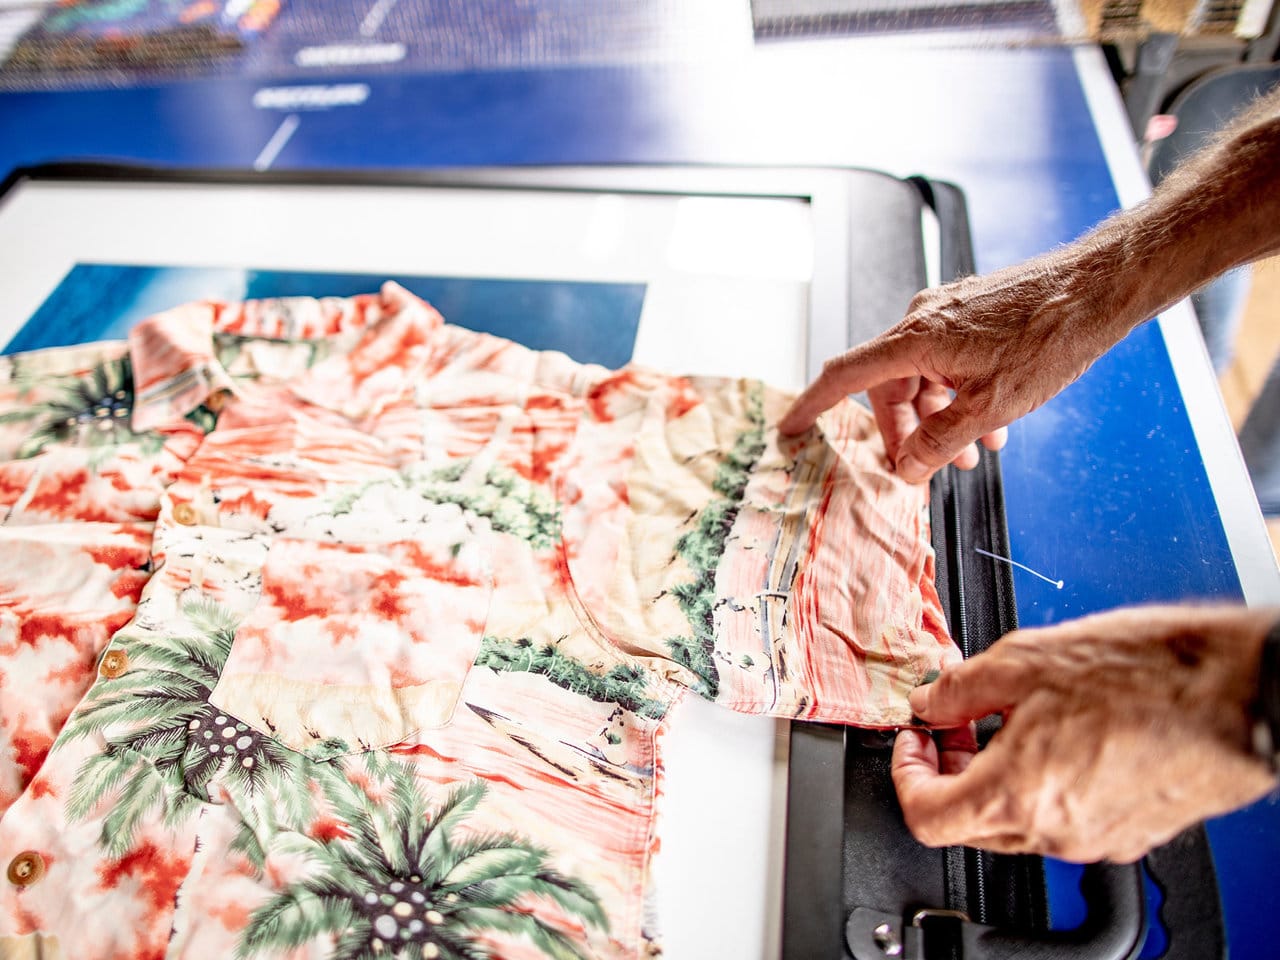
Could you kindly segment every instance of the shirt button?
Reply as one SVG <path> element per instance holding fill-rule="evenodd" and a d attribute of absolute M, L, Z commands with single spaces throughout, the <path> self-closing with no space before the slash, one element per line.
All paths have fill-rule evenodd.
<path fill-rule="evenodd" d="M 189 503 L 182 502 L 175 505 L 172 512 L 173 519 L 179 524 L 188 526 L 196 524 L 199 518 L 196 509 Z"/>
<path fill-rule="evenodd" d="M 16 886 L 25 887 L 36 883 L 44 876 L 45 864 L 43 857 L 36 851 L 26 851 L 16 856 L 9 864 L 7 874 L 9 881 Z"/>
<path fill-rule="evenodd" d="M 113 649 L 106 652 L 102 659 L 99 672 L 104 678 L 114 679 L 124 674 L 128 668 L 128 657 L 126 651 L 119 649 Z"/>

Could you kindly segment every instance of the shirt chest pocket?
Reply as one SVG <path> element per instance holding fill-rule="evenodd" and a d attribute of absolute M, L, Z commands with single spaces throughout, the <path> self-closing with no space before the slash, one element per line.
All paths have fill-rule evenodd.
<path fill-rule="evenodd" d="M 461 517 L 454 513 L 428 525 L 430 536 L 403 542 L 344 544 L 280 538 L 270 544 L 263 567 L 260 600 L 236 628 L 234 643 L 209 702 L 289 748 L 319 759 L 384 747 L 404 740 L 420 730 L 446 725 L 451 719 L 483 635 L 493 588 L 489 565 Z"/>

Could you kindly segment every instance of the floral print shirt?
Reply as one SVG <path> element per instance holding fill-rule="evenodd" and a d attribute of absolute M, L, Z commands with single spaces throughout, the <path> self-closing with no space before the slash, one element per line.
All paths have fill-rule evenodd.
<path fill-rule="evenodd" d="M 0 956 L 77 958 L 635 958 L 658 952 L 646 905 L 661 775 L 660 743 L 672 706 L 689 690 L 742 712 L 880 727 L 908 722 L 907 691 L 953 657 L 935 588 L 922 491 L 890 473 L 871 416 L 845 401 L 804 438 L 781 440 L 773 427 L 790 398 L 753 381 L 673 377 L 634 367 L 614 372 L 449 325 L 428 305 L 391 283 L 378 294 L 342 299 L 189 304 L 146 320 L 123 342 L 0 357 L 0 865 Z"/>

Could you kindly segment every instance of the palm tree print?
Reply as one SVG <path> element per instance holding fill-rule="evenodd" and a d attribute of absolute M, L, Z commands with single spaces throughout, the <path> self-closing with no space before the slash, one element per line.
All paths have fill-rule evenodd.
<path fill-rule="evenodd" d="M 333 763 L 309 763 L 324 796 L 345 827 L 327 843 L 298 834 L 278 835 L 272 845 L 308 855 L 314 869 L 252 913 L 237 950 L 239 960 L 284 954 L 324 937 L 335 942 L 330 960 L 384 960 L 389 957 L 418 960 L 485 960 L 493 955 L 478 936 L 497 933 L 524 938 L 553 960 L 587 960 L 583 945 L 533 912 L 539 902 L 549 902 L 585 925 L 605 930 L 608 923 L 597 898 L 585 885 L 552 869 L 547 853 L 513 833 L 459 832 L 486 796 L 486 785 L 478 779 L 453 789 L 438 808 L 430 810 L 409 766 L 368 754 L 368 771 L 385 779 L 389 792 L 376 803 Z"/>
<path fill-rule="evenodd" d="M 436 503 L 454 503 L 471 513 L 489 520 L 495 530 L 512 534 L 523 539 L 536 549 L 545 549 L 555 545 L 560 536 L 561 522 L 558 503 L 542 489 L 509 469 L 499 466 L 489 467 L 480 483 L 467 483 L 465 475 L 471 465 L 471 460 L 465 460 L 434 471 L 425 478 L 411 477 L 411 487 L 422 497 Z"/>
<path fill-rule="evenodd" d="M 747 428 L 737 438 L 734 445 L 718 468 L 712 487 L 721 496 L 707 504 L 698 517 L 696 528 L 682 535 L 676 545 L 677 552 L 687 563 L 697 579 L 676 585 L 671 591 L 690 624 L 693 636 L 667 637 L 666 642 L 674 660 L 692 671 L 699 679 L 694 689 L 713 701 L 718 694 L 719 674 L 712 657 L 715 637 L 714 617 L 715 575 L 733 525 L 738 515 L 749 478 L 765 449 L 764 433 L 763 388 L 756 384 L 747 396 Z"/>
<path fill-rule="evenodd" d="M 86 760 L 77 773 L 66 807 L 70 818 L 83 819 L 118 790 L 102 828 L 101 843 L 112 857 L 129 852 L 138 825 L 153 811 L 162 807 L 166 825 L 176 824 L 209 797 L 208 786 L 217 775 L 243 795 L 259 793 L 269 784 L 289 784 L 297 762 L 291 753 L 235 717 L 208 702 L 234 640 L 234 621 L 228 612 L 207 598 L 185 602 L 182 612 L 194 629 L 191 634 L 118 634 L 111 648 L 127 650 L 130 667 L 116 679 L 99 678 L 80 708 L 71 717 L 59 738 L 67 742 L 113 730 L 103 751 Z M 300 820 L 304 815 L 305 792 L 294 788 L 274 791 Z"/>
<path fill-rule="evenodd" d="M 18 459 L 34 457 L 56 442 L 82 447 L 101 448 L 139 441 L 147 454 L 156 453 L 165 440 L 158 432 L 133 432 L 131 420 L 135 399 L 131 362 L 128 355 L 100 362 L 86 373 L 65 376 L 33 375 L 22 370 L 19 357 L 13 360 L 13 381 L 21 384 L 25 378 L 27 391 L 38 385 L 43 391 L 52 388 L 52 397 L 29 403 L 22 408 L 0 414 L 0 423 L 30 423 L 33 427 L 15 452 Z M 206 434 L 214 429 L 218 414 L 202 404 L 185 416 Z"/>
<path fill-rule="evenodd" d="M 13 379 L 17 384 L 27 379 L 27 391 L 38 384 L 42 390 L 52 388 L 52 396 L 17 410 L 0 413 L 0 424 L 30 424 L 31 429 L 15 453 L 19 461 L 35 457 L 51 444 L 62 443 L 91 448 L 105 448 L 124 443 L 142 443 L 144 453 L 156 453 L 164 443 L 164 437 L 150 431 L 135 434 L 130 421 L 133 414 L 133 366 L 127 355 L 102 362 L 86 373 L 62 376 L 24 374 L 18 357 L 13 360 Z M 186 418 L 207 434 L 219 419 L 215 412 L 202 404 L 188 413 Z"/>
<path fill-rule="evenodd" d="M 0 423 L 27 422 L 34 426 L 15 453 L 19 459 L 34 457 L 54 442 L 71 442 L 80 446 L 102 446 L 118 444 L 135 438 L 129 424 L 134 398 L 130 359 L 126 356 L 101 362 L 86 374 L 45 378 L 40 385 L 47 388 L 51 380 L 56 383 L 50 398 L 0 415 Z"/>

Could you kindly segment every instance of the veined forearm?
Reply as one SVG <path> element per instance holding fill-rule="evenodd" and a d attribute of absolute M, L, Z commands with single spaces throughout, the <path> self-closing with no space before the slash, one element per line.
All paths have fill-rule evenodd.
<path fill-rule="evenodd" d="M 1280 89 L 1258 101 L 1209 146 L 1183 164 L 1142 204 L 1111 218 L 1081 240 L 1060 252 L 1074 259 L 1083 282 L 1092 285 L 1085 295 L 1097 303 L 1114 328 L 1115 338 L 1227 270 L 1280 251 Z"/>

